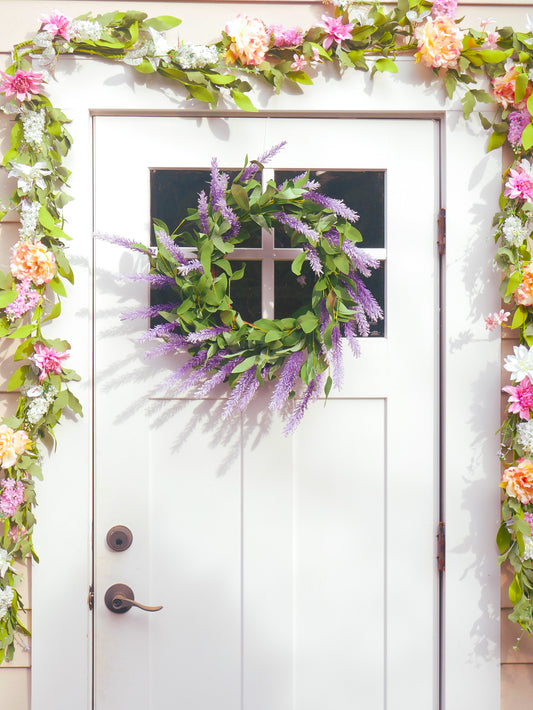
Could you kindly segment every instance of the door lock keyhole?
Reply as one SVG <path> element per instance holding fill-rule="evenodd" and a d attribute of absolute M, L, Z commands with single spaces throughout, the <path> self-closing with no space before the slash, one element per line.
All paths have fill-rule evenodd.
<path fill-rule="evenodd" d="M 133 539 L 133 535 L 130 529 L 125 526 L 120 525 L 116 525 L 109 530 L 106 537 L 106 542 L 111 549 L 115 551 L 123 551 L 127 549 L 131 546 Z"/>

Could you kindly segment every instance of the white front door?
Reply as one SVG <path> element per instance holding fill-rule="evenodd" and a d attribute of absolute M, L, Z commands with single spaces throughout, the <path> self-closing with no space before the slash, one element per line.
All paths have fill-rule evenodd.
<path fill-rule="evenodd" d="M 344 388 L 313 404 L 294 436 L 285 439 L 280 421 L 268 413 L 268 392 L 260 394 L 244 416 L 220 420 L 224 387 L 207 400 L 184 394 L 168 394 L 157 386 L 178 364 L 167 359 L 143 357 L 152 346 L 136 342 L 147 321 L 120 321 L 118 314 L 147 305 L 149 296 L 145 284 L 118 279 L 139 269 L 143 258 L 102 241 L 95 245 L 95 527 L 95 710 L 354 710 L 428 710 L 436 706 L 438 667 L 438 582 L 434 545 L 438 505 L 438 371 L 436 222 L 439 178 L 437 125 L 433 120 L 97 116 L 94 120 L 94 230 L 150 242 L 150 171 L 159 168 L 206 169 L 215 155 L 222 167 L 237 167 L 284 139 L 289 143 L 268 167 L 274 170 L 378 171 L 383 174 L 384 195 L 360 194 L 366 205 L 383 212 L 385 242 L 374 247 L 385 272 L 384 335 L 363 340 L 361 359 L 354 359 L 346 346 Z M 140 603 L 164 606 L 154 614 L 133 608 L 125 614 L 112 614 L 104 605 L 105 591 L 117 581 L 129 585 Z M 112 551 L 105 541 L 108 530 L 119 523 L 131 529 L 134 541 L 128 551 Z"/>

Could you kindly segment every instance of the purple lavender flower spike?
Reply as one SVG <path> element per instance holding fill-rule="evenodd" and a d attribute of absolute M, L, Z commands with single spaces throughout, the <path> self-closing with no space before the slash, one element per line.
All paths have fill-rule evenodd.
<path fill-rule="evenodd" d="M 261 167 L 257 163 L 265 165 L 287 144 L 287 140 L 282 142 L 272 147 L 258 158 L 256 162 L 251 162 L 244 170 L 240 178 L 240 182 L 245 182 L 251 179 L 260 168 Z"/>
<path fill-rule="evenodd" d="M 300 233 L 307 237 L 314 245 L 319 240 L 320 236 L 316 231 L 292 215 L 288 215 L 282 212 L 278 212 L 271 215 L 281 224 L 283 224 Z"/>
<path fill-rule="evenodd" d="M 317 192 L 308 192 L 302 196 L 326 209 L 328 209 L 335 214 L 351 222 L 355 222 L 359 220 L 359 215 L 353 210 L 347 207 L 342 200 L 332 198 Z"/>
<path fill-rule="evenodd" d="M 223 218 L 229 223 L 231 227 L 230 232 L 223 235 L 223 240 L 226 241 L 230 238 L 236 237 L 240 229 L 240 224 L 233 210 L 225 204 L 220 207 L 219 211 Z"/>
<path fill-rule="evenodd" d="M 331 358 L 333 369 L 333 381 L 336 389 L 341 389 L 343 381 L 344 375 L 342 356 L 342 347 L 341 332 L 339 326 L 335 325 L 332 331 L 332 354 Z"/>
<path fill-rule="evenodd" d="M 306 254 L 305 259 L 309 262 L 314 273 L 319 277 L 323 272 L 323 267 L 318 254 L 317 250 L 309 245 L 305 245 L 306 250 Z"/>
<path fill-rule="evenodd" d="M 162 230 L 156 230 L 156 235 L 161 244 L 162 244 L 175 260 L 178 264 L 185 265 L 188 261 L 182 251 L 166 233 Z"/>
<path fill-rule="evenodd" d="M 301 400 L 297 403 L 284 428 L 283 432 L 285 436 L 292 434 L 301 421 L 307 409 L 310 400 L 317 396 L 322 380 L 322 372 L 309 384 Z"/>
<path fill-rule="evenodd" d="M 175 280 L 171 277 L 166 275 L 160 274 L 133 274 L 129 275 L 126 275 L 122 277 L 124 280 L 133 281 L 144 281 L 149 283 L 151 287 L 156 288 L 161 288 L 168 285 L 175 285 Z"/>
<path fill-rule="evenodd" d="M 217 158 L 213 158 L 211 165 L 210 199 L 212 208 L 218 211 L 221 205 L 226 205 L 225 194 L 229 178 L 227 174 L 221 173 L 218 168 Z"/>
<path fill-rule="evenodd" d="M 356 275 L 354 281 L 357 286 L 357 301 L 361 306 L 366 314 L 370 319 L 373 322 L 383 318 L 383 312 L 373 295 L 363 282 L 361 278 Z"/>
<path fill-rule="evenodd" d="M 354 243 L 347 239 L 342 243 L 342 250 L 350 259 L 356 270 L 360 271 L 365 276 L 369 276 L 371 273 L 370 269 L 377 269 L 380 261 L 372 257 L 363 250 L 357 247 Z"/>
<path fill-rule="evenodd" d="M 327 300 L 323 299 L 320 305 L 320 312 L 319 316 L 320 328 L 321 337 L 323 338 L 326 329 L 330 321 L 330 317 L 329 313 L 327 309 L 326 301 Z"/>
<path fill-rule="evenodd" d="M 176 371 L 164 380 L 160 387 L 162 389 L 170 388 L 187 376 L 189 372 L 203 364 L 207 356 L 207 351 L 201 350 Z"/>
<path fill-rule="evenodd" d="M 145 357 L 149 359 L 162 356 L 169 354 L 174 354 L 178 352 L 183 347 L 183 343 L 179 343 L 176 339 L 159 344 L 156 348 L 146 352 Z"/>
<path fill-rule="evenodd" d="M 340 243 L 340 236 L 338 230 L 333 226 L 331 229 L 322 234 L 327 240 L 330 245 L 334 247 L 338 247 Z"/>
<path fill-rule="evenodd" d="M 226 419 L 234 410 L 236 406 L 242 411 L 252 399 L 260 383 L 255 376 L 255 367 L 253 367 L 242 373 L 229 398 L 223 410 L 222 418 Z"/>
<path fill-rule="evenodd" d="M 206 328 L 196 332 L 192 332 L 188 334 L 187 339 L 188 343 L 200 343 L 215 337 L 220 334 L 224 332 L 230 332 L 231 328 L 225 326 L 216 327 Z"/>
<path fill-rule="evenodd" d="M 165 336 L 172 332 L 178 325 L 178 323 L 165 323 L 163 324 L 159 324 L 147 330 L 138 338 L 138 342 L 148 342 L 156 338 Z"/>
<path fill-rule="evenodd" d="M 305 352 L 301 350 L 290 355 L 286 360 L 276 385 L 269 405 L 270 411 L 279 411 L 288 397 L 293 388 L 300 371 L 302 365 L 305 358 Z"/>
<path fill-rule="evenodd" d="M 120 314 L 120 320 L 131 320 L 139 318 L 149 318 L 157 316 L 161 312 L 169 313 L 180 304 L 174 303 L 167 303 L 165 304 L 157 304 L 134 311 L 127 312 Z"/>
<path fill-rule="evenodd" d="M 193 271 L 198 271 L 203 273 L 203 267 L 201 263 L 198 259 L 191 259 L 185 264 L 178 266 L 177 271 L 182 275 L 186 275 Z"/>
<path fill-rule="evenodd" d="M 244 358 L 240 356 L 232 360 L 229 360 L 226 365 L 222 366 L 214 375 L 201 386 L 197 393 L 199 397 L 205 396 L 216 386 L 224 381 L 230 375 L 232 371 Z"/>
<path fill-rule="evenodd" d="M 146 254 L 145 249 L 135 245 L 136 243 L 132 240 L 118 235 L 114 235 L 102 233 L 94 233 L 94 238 L 100 239 L 109 243 L 115 244 L 131 250 L 140 252 Z"/>
<path fill-rule="evenodd" d="M 198 200 L 198 208 L 200 225 L 203 233 L 207 234 L 209 233 L 208 214 L 208 203 L 206 194 L 204 190 L 199 193 Z"/>
<path fill-rule="evenodd" d="M 344 335 L 347 339 L 354 357 L 359 357 L 361 353 L 359 343 L 357 339 L 356 329 L 354 320 L 344 323 Z"/>

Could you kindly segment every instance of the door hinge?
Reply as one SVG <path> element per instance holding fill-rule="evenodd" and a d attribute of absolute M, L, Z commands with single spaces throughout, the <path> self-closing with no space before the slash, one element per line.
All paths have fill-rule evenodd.
<path fill-rule="evenodd" d="M 438 571 L 445 571 L 445 556 L 446 548 L 445 527 L 445 523 L 441 521 L 438 526 L 438 531 L 436 536 L 437 540 L 437 563 Z"/>
<path fill-rule="evenodd" d="M 92 584 L 89 588 L 89 590 L 87 602 L 90 610 L 92 611 L 94 607 L 94 594 L 93 587 Z"/>
<path fill-rule="evenodd" d="M 438 238 L 437 242 L 438 248 L 438 253 L 441 255 L 445 253 L 446 249 L 446 211 L 443 207 L 439 210 L 438 221 Z"/>

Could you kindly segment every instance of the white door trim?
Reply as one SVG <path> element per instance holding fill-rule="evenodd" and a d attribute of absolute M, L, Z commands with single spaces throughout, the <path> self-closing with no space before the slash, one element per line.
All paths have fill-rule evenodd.
<path fill-rule="evenodd" d="M 486 135 L 475 118 L 465 124 L 459 99 L 450 103 L 439 88 L 422 84 L 424 75 L 412 60 L 403 60 L 398 75 L 369 76 L 354 72 L 338 81 L 334 74 L 321 76 L 297 100 L 284 93 L 276 97 L 258 87 L 253 99 L 264 115 L 422 116 L 443 118 L 443 203 L 447 209 L 448 240 L 445 275 L 446 312 L 445 329 L 445 395 L 446 401 L 444 463 L 448 551 L 444 596 L 444 710 L 453 710 L 476 703 L 488 710 L 499 709 L 499 573 L 494 538 L 499 518 L 497 445 L 493 434 L 499 426 L 500 341 L 485 331 L 483 317 L 498 307 L 498 277 L 492 268 L 491 223 L 500 189 L 501 156 L 497 153 L 486 154 Z M 45 468 L 45 483 L 38 485 L 38 523 L 34 541 L 42 562 L 33 572 L 33 633 L 32 710 L 89 709 L 91 676 L 89 661 L 91 622 L 86 598 L 91 577 L 89 540 L 91 527 L 91 359 L 92 165 L 91 115 L 103 113 L 183 114 L 194 115 L 199 109 L 179 96 L 168 82 L 156 79 L 148 82 L 121 67 L 89 60 L 69 58 L 58 66 L 56 83 L 50 83 L 50 99 L 74 120 L 69 128 L 75 141 L 66 165 L 72 170 L 71 189 L 77 200 L 66 208 L 67 231 L 75 237 L 70 251 L 76 272 L 76 289 L 65 302 L 61 323 L 50 327 L 72 343 L 72 364 L 83 377 L 78 390 L 84 406 L 84 420 L 66 423 L 58 430 L 59 448 Z M 67 530 L 61 512 L 75 507 L 77 512 Z M 117 169 L 117 156 L 110 156 L 110 170 Z"/>

